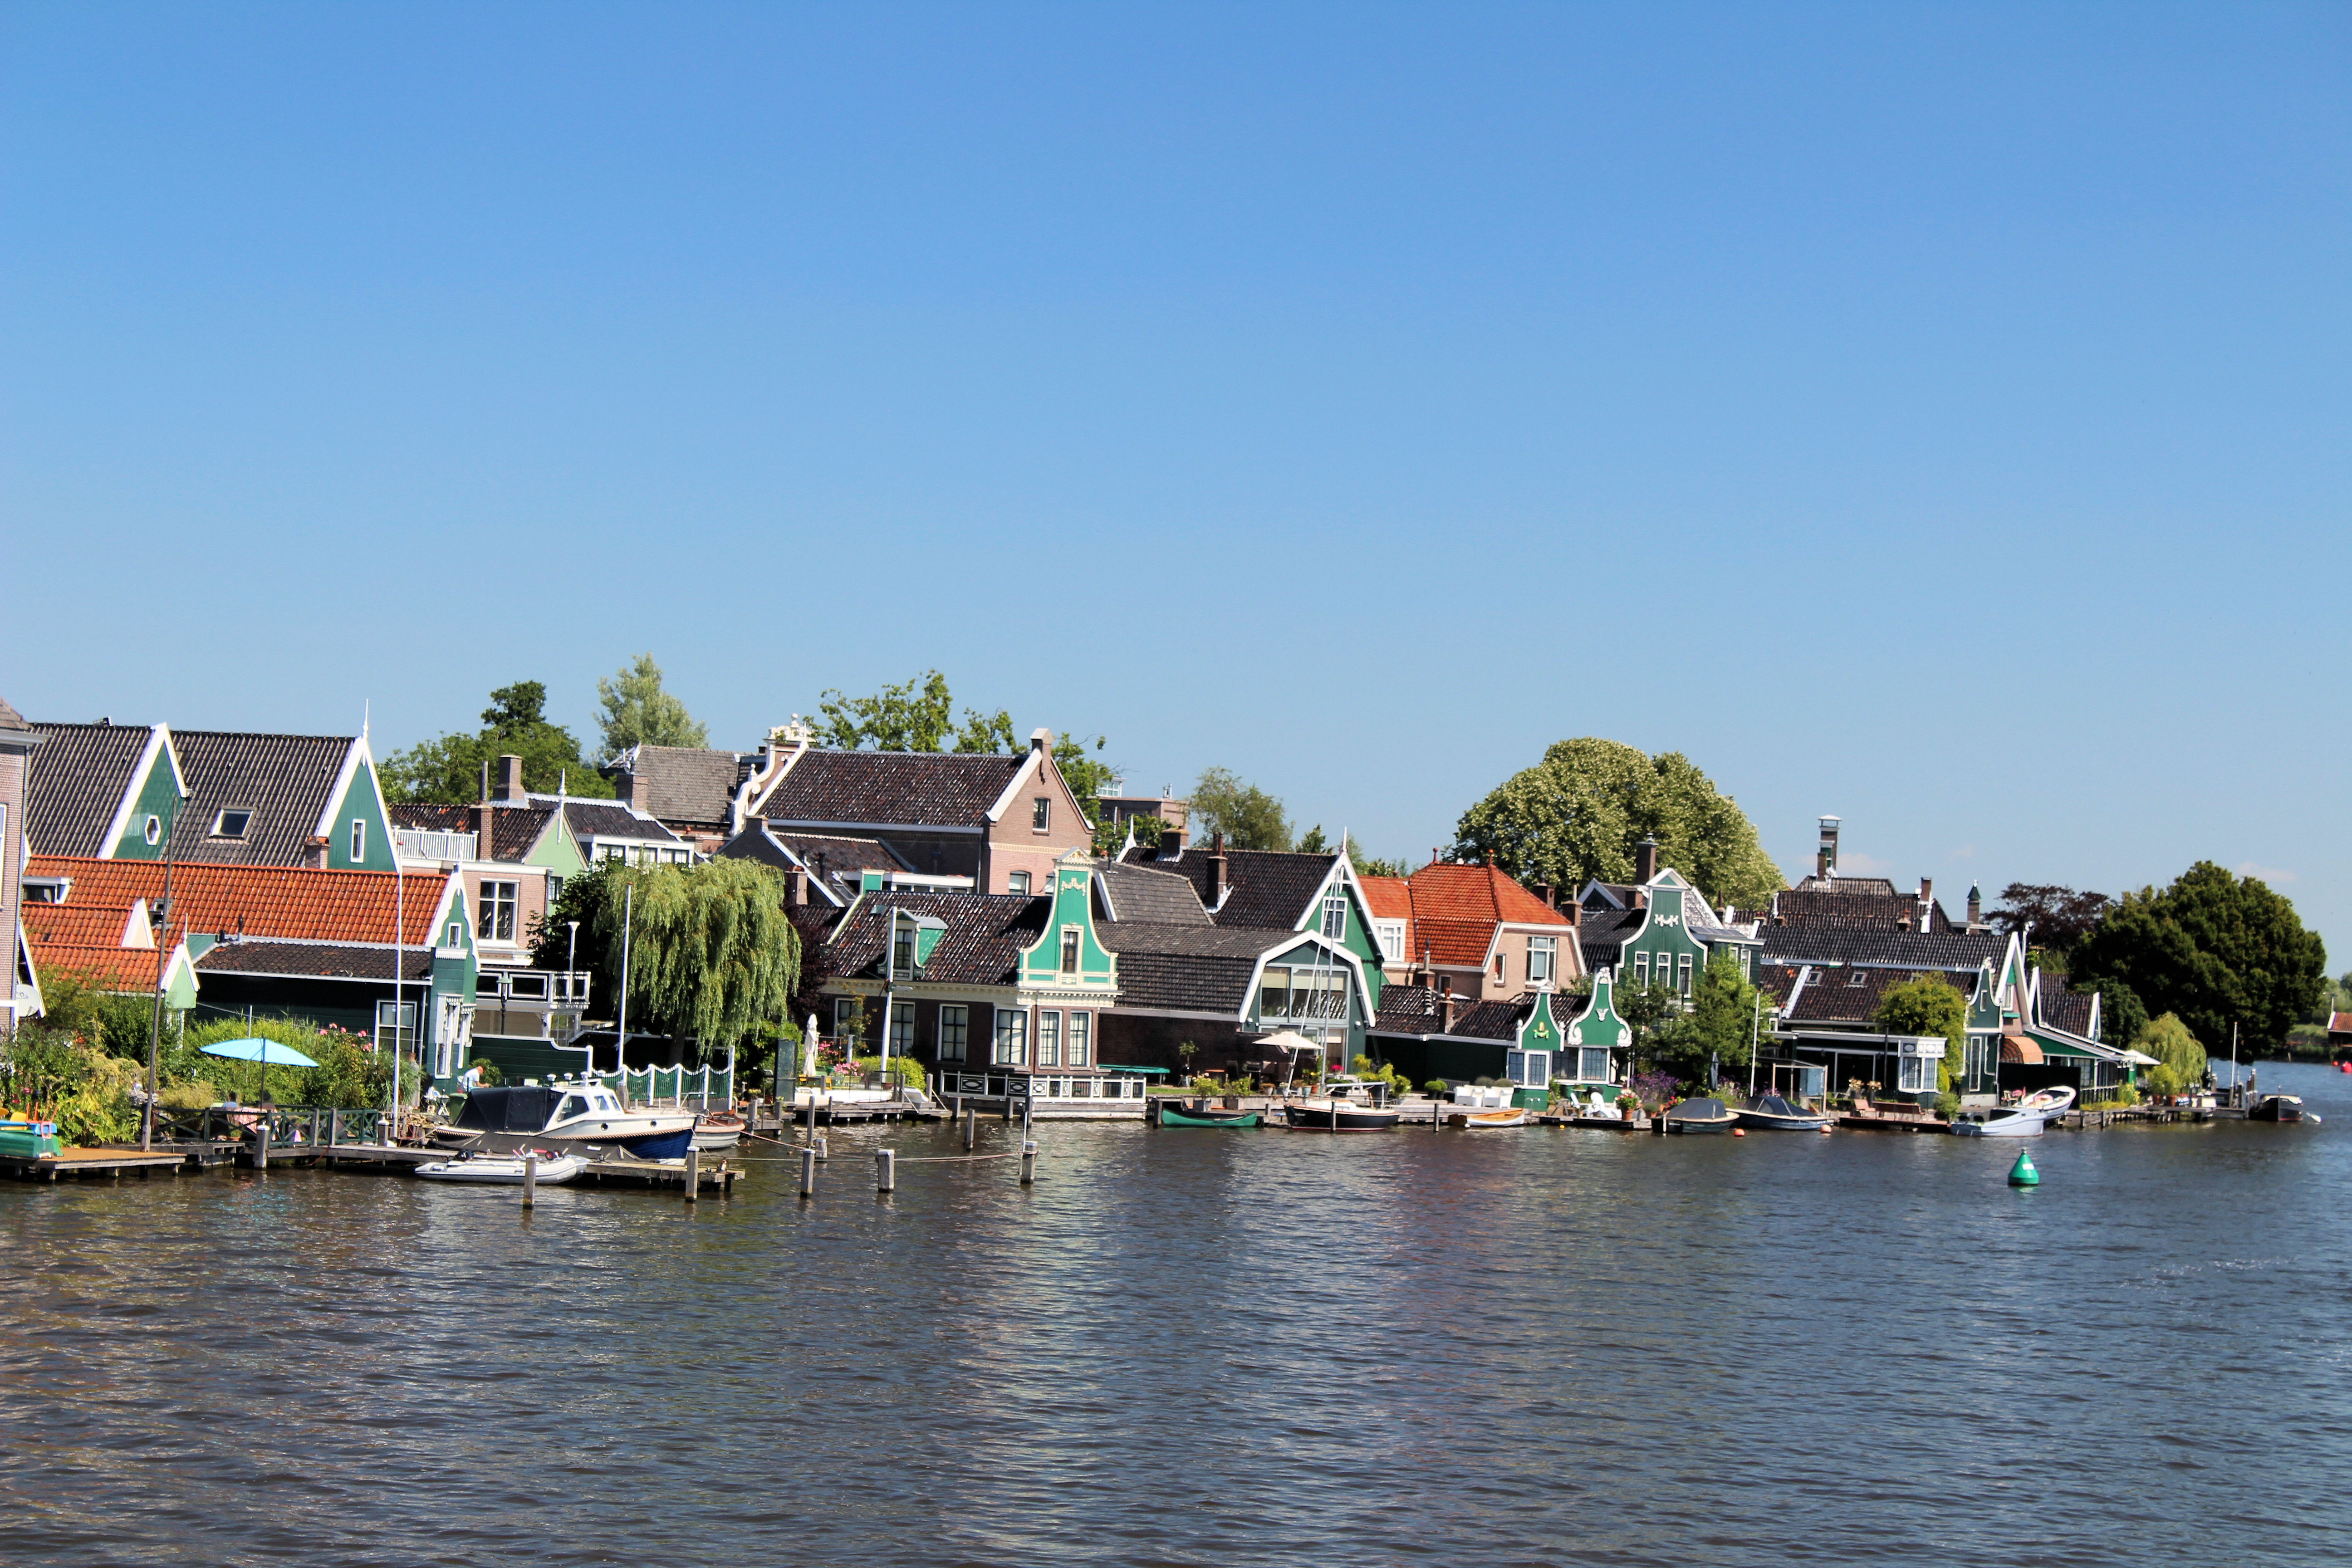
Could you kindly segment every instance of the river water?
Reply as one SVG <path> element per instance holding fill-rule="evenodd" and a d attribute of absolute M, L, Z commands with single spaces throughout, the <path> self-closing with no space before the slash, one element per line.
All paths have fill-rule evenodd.
<path fill-rule="evenodd" d="M 619 1191 L 548 1190 L 527 1217 L 511 1191 L 452 1191 L 402 1178 L 287 1171 L 105 1184 L 2 1184 L 0 1526 L 10 1563 L 1996 1563 L 2006 1564 L 2337 1561 L 2352 1518 L 2352 1248 L 2344 1217 L 2352 1076 L 2267 1066 L 2264 1085 L 2300 1090 L 2326 1124 L 2129 1128 L 2039 1139 L 2040 1190 L 2006 1186 L 2014 1142 L 1872 1134 L 1661 1140 L 1559 1130 L 1360 1137 L 1047 1126 L 1038 1184 L 1019 1188 L 1013 1163 L 908 1163 L 957 1149 L 945 1131 L 836 1131 L 814 1202 L 796 1197 L 796 1164 L 757 1164 L 726 1204 Z M 897 1194 L 877 1198 L 870 1149 L 901 1150 Z"/>

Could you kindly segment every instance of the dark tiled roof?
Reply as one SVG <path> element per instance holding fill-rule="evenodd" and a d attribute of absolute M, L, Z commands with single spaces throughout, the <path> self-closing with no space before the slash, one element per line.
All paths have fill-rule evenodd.
<path fill-rule="evenodd" d="M 1774 923 L 1887 931 L 1917 930 L 1922 908 L 1914 895 L 1869 892 L 1796 889 L 1780 893 L 1768 918 Z M 1951 923 L 1937 901 L 1931 900 L 1928 913 L 1933 931 L 1948 931 Z"/>
<path fill-rule="evenodd" d="M 561 802 L 566 826 L 578 840 L 585 841 L 591 836 L 684 845 L 684 841 L 657 820 L 640 815 L 615 802 L 569 798 Z M 532 795 L 529 799 L 533 806 L 555 806 L 559 797 Z"/>
<path fill-rule="evenodd" d="M 38 855 L 87 856 L 98 853 L 152 731 L 145 725 L 45 724 L 38 727 L 47 739 L 30 753 L 24 805 L 26 835 L 32 853 Z"/>
<path fill-rule="evenodd" d="M 1239 1014 L 1247 1001 L 1251 979 L 1260 956 L 1298 942 L 1300 933 L 1276 929 L 1120 921 L 1098 929 L 1098 938 L 1118 955 L 1120 1006 L 1128 1008 L 1153 1008 Z"/>
<path fill-rule="evenodd" d="M 1975 970 L 1981 963 L 2000 961 L 2007 939 L 1994 933 L 1883 931 L 1831 927 L 1768 925 L 1760 929 L 1765 961 L 1776 963 L 1837 963 L 1953 972 Z"/>
<path fill-rule="evenodd" d="M 1026 755 L 812 751 L 800 757 L 751 812 L 779 823 L 825 823 L 971 827 L 980 825 L 1025 762 Z"/>
<path fill-rule="evenodd" d="M 301 865 L 353 743 L 352 737 L 271 734 L 174 731 L 173 738 L 190 794 L 176 819 L 171 841 L 171 857 L 184 862 L 289 867 Z M 253 813 L 242 839 L 215 838 L 211 832 L 222 811 L 245 809 Z"/>
<path fill-rule="evenodd" d="M 477 855 L 483 859 L 518 862 L 530 852 L 555 813 L 552 805 L 494 805 L 490 820 L 492 842 L 489 846 L 477 845 Z M 476 833 L 476 806 L 418 803 L 403 803 L 387 806 L 394 827 L 438 832 Z"/>
<path fill-rule="evenodd" d="M 893 909 L 940 919 L 946 928 L 920 977 L 928 982 L 1009 986 L 1017 983 L 1021 952 L 1041 938 L 1054 902 L 1049 897 L 1021 897 L 961 893 L 927 894 L 891 892 L 866 897 L 834 929 L 816 962 L 822 974 L 846 977 L 879 973 Z"/>
<path fill-rule="evenodd" d="M 470 805 L 431 803 L 389 803 L 386 809 L 394 827 L 435 832 L 474 832 L 474 807 Z"/>
<path fill-rule="evenodd" d="M 199 973 L 313 977 L 393 982 L 394 949 L 339 944 L 247 940 L 215 945 L 195 963 Z M 403 978 L 410 982 L 431 981 L 434 960 L 431 950 L 407 950 Z"/>
<path fill-rule="evenodd" d="M 1465 998 L 1458 1004 L 1453 1028 L 1444 1028 L 1442 995 L 1431 987 L 1390 984 L 1384 988 L 1374 1026 L 1375 1032 L 1418 1036 L 1446 1035 L 1453 1037 L 1513 1041 L 1533 1002 L 1533 994 L 1526 993 L 1507 1001 L 1480 1001 Z"/>
<path fill-rule="evenodd" d="M 2045 1024 L 2084 1037 L 2089 1037 L 2092 1009 L 2097 993 L 2095 989 L 2081 992 L 2073 991 L 2064 973 L 2044 971 L 2041 977 L 2039 987 L 2042 1018 Z"/>
<path fill-rule="evenodd" d="M 1642 923 L 1645 910 L 1598 909 L 1585 907 L 1577 936 L 1587 973 L 1618 963 L 1625 937 Z"/>
<path fill-rule="evenodd" d="M 635 780 L 635 798 L 638 805 L 664 822 L 724 828 L 731 824 L 732 796 L 742 777 L 742 757 L 732 751 L 644 745 L 634 749 L 626 770 Z"/>
<path fill-rule="evenodd" d="M 869 868 L 885 871 L 911 871 L 915 868 L 882 840 L 868 837 L 810 835 L 781 832 L 771 829 L 771 836 L 814 868 L 821 864 L 825 875 L 861 872 Z"/>
<path fill-rule="evenodd" d="M 1212 912 L 1216 924 L 1270 929 L 1297 929 L 1307 915 L 1309 903 L 1337 861 L 1337 855 L 1229 849 L 1225 851 L 1228 891 L 1222 906 Z M 1213 851 L 1194 846 L 1172 860 L 1160 860 L 1150 849 L 1139 849 L 1129 863 L 1184 876 L 1204 908 L 1211 903 Z"/>
<path fill-rule="evenodd" d="M 1797 1025 L 1830 1023 L 1870 1025 L 1881 997 L 1891 987 L 1906 983 L 1913 977 L 1909 972 L 1885 969 L 1815 969 L 1790 1010 L 1783 1015 L 1783 1024 Z"/>
<path fill-rule="evenodd" d="M 1866 877 L 1834 877 L 1826 879 L 1809 875 L 1790 890 L 1803 893 L 1820 893 L 1845 897 L 1895 897 L 1897 891 L 1890 879 Z"/>
<path fill-rule="evenodd" d="M 1097 868 L 1114 921 L 1174 925 L 1207 926 L 1212 923 L 1190 879 L 1169 871 L 1118 862 L 1104 862 Z"/>

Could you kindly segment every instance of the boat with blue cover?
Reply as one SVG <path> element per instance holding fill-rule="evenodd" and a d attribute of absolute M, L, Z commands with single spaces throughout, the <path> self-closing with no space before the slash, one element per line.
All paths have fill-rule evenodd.
<path fill-rule="evenodd" d="M 601 1079 L 559 1079 L 550 1085 L 472 1089 L 454 1123 L 434 1130 L 436 1143 L 486 1153 L 510 1153 L 527 1147 L 590 1153 L 616 1149 L 642 1161 L 683 1158 L 694 1143 L 697 1120 L 695 1111 L 626 1107 Z"/>

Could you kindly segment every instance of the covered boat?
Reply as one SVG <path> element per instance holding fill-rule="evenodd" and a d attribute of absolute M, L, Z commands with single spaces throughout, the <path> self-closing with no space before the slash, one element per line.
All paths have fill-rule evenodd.
<path fill-rule="evenodd" d="M 494 1154 L 467 1152 L 450 1160 L 421 1164 L 414 1172 L 418 1177 L 431 1181 L 520 1186 L 526 1180 L 525 1160 L 521 1152 Z M 579 1154 L 533 1151 L 538 1155 L 535 1183 L 559 1185 L 572 1181 L 589 1163 Z"/>
<path fill-rule="evenodd" d="M 1256 1110 L 1226 1110 L 1199 1102 L 1188 1103 L 1162 1100 L 1156 1104 L 1159 1124 L 1169 1127 L 1255 1129 L 1262 1124 L 1262 1113 Z"/>
<path fill-rule="evenodd" d="M 1739 1118 L 1721 1100 L 1713 1097 L 1681 1100 L 1667 1110 L 1664 1116 L 1665 1131 L 1669 1133 L 1707 1133 L 1721 1132 L 1733 1127 Z"/>
<path fill-rule="evenodd" d="M 1285 1107 L 1286 1121 L 1291 1128 L 1332 1131 L 1364 1131 L 1394 1130 L 1401 1122 L 1401 1111 L 1342 1100 L 1321 1099 L 1293 1102 Z"/>
<path fill-rule="evenodd" d="M 2282 1094 L 2261 1095 L 2247 1110 L 2247 1119 L 2277 1122 L 2298 1122 L 2304 1120 L 2304 1106 L 2300 1097 Z"/>
<path fill-rule="evenodd" d="M 469 1093 L 456 1122 L 434 1130 L 434 1142 L 482 1153 L 510 1153 L 526 1147 L 551 1148 L 559 1152 L 612 1148 L 646 1160 L 682 1158 L 694 1142 L 695 1112 L 624 1107 L 613 1090 L 598 1079 L 560 1079 L 551 1085 L 475 1089 Z"/>
<path fill-rule="evenodd" d="M 2042 1135 L 2050 1121 L 2064 1115 L 2077 1099 L 2074 1088 L 2062 1085 L 2039 1090 L 2018 1103 L 1981 1112 L 1966 1113 L 1950 1126 L 1952 1134 L 1971 1137 L 2019 1137 Z"/>
<path fill-rule="evenodd" d="M 1832 1126 L 1834 1117 L 1827 1112 L 1811 1110 L 1777 1094 L 1766 1094 L 1755 1098 L 1735 1113 L 1737 1125 L 1752 1130 L 1814 1131 Z"/>

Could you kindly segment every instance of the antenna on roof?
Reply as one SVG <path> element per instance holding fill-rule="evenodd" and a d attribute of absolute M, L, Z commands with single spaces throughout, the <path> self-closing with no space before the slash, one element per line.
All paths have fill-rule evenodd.
<path fill-rule="evenodd" d="M 363 716 L 361 739 L 365 742 L 369 737 L 372 705 L 372 700 L 363 699 Z"/>

